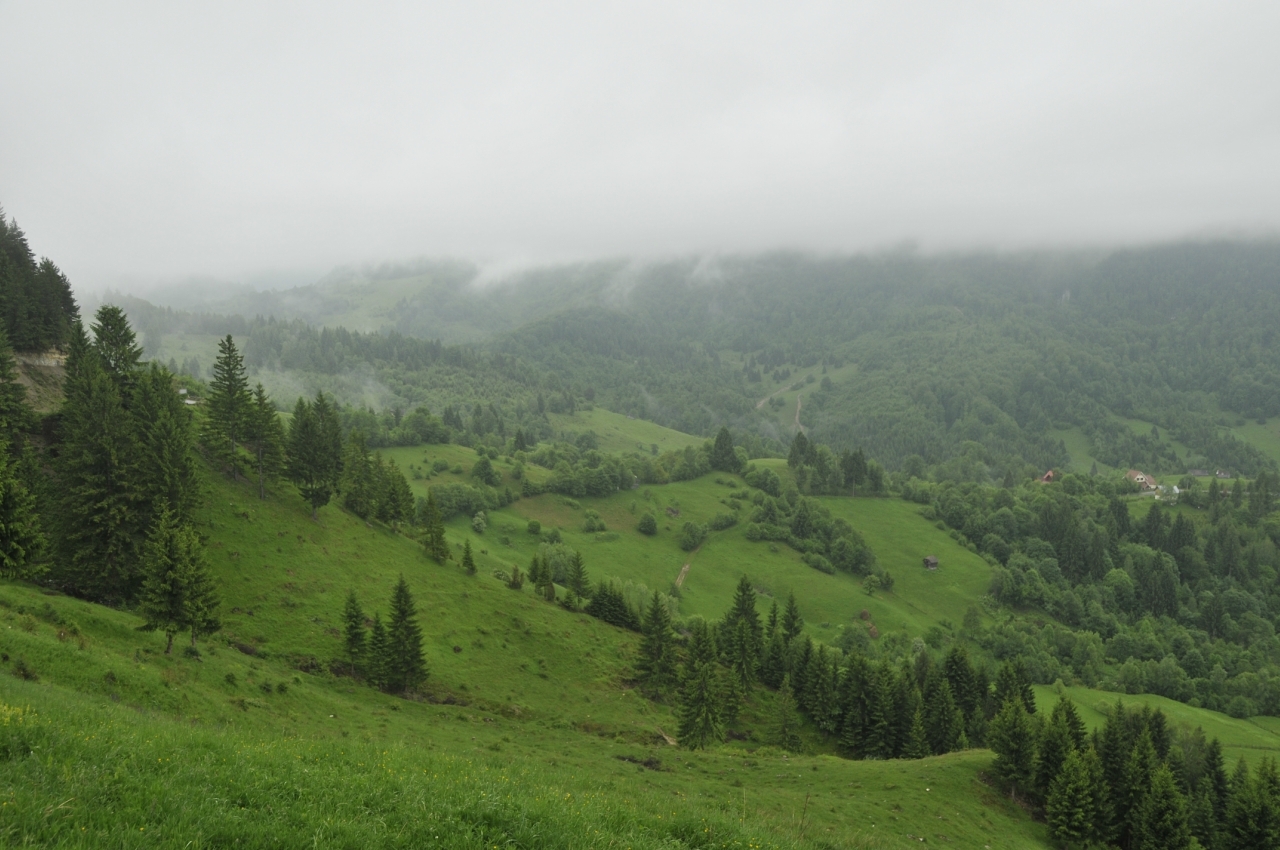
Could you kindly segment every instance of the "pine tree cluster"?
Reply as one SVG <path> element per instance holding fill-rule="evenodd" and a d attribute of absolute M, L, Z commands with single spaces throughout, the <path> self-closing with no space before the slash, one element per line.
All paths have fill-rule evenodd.
<path fill-rule="evenodd" d="M 73 325 L 79 320 L 79 309 L 72 294 L 69 282 L 55 264 L 45 257 L 37 261 L 23 232 L 14 220 L 6 221 L 0 208 L 0 326 L 15 351 L 42 351 L 65 347 L 71 339 Z"/>
<path fill-rule="evenodd" d="M 422 646 L 422 633 L 417 621 L 416 606 L 406 581 L 402 575 L 391 595 L 389 616 L 385 626 L 379 612 L 375 614 L 371 623 L 367 620 L 354 591 L 350 591 L 345 604 L 343 618 L 344 624 L 343 645 L 351 673 L 362 672 L 370 684 L 386 692 L 400 694 L 410 692 L 427 679 L 428 670 Z"/>

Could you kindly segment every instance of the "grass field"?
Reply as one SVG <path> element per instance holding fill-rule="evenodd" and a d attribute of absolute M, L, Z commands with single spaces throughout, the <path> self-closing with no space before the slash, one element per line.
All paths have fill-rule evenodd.
<path fill-rule="evenodd" d="M 136 631 L 138 618 L 16 583 L 0 583 L 0 648 L 40 677 L 36 682 L 0 675 L 5 758 L 0 760 L 1 834 L 8 845 L 133 846 L 168 844 L 264 846 L 418 846 L 436 841 L 454 846 L 657 846 L 676 837 L 694 846 L 775 846 L 824 841 L 838 846 L 903 847 L 927 840 L 978 848 L 998 834 L 1020 846 L 1042 846 L 1043 830 L 981 781 L 991 755 L 982 750 L 915 762 L 849 762 L 823 753 L 791 756 L 759 745 L 771 695 L 759 692 L 743 713 L 748 739 L 696 754 L 669 747 L 659 732 L 675 728 L 671 708 L 642 699 L 627 682 L 637 637 L 510 590 L 485 572 L 506 560 L 480 553 L 481 574 L 468 578 L 456 564 L 435 565 L 407 538 L 365 524 L 329 506 L 314 524 L 297 496 L 259 503 L 245 486 L 215 480 L 204 524 L 223 599 L 224 632 L 203 644 L 200 658 L 162 655 L 163 637 Z M 336 632 L 343 596 L 355 587 L 367 610 L 384 609 L 392 583 L 403 572 L 416 595 L 431 673 L 424 702 L 380 695 L 330 668 L 339 648 Z M 14 708 L 38 714 L 36 730 L 15 731 Z"/>
<path fill-rule="evenodd" d="M 646 420 L 633 418 L 597 407 L 589 411 L 578 411 L 573 414 L 559 414 L 551 413 L 547 416 L 558 438 L 562 434 L 581 434 L 591 430 L 597 435 L 600 450 L 607 453 L 641 452 L 650 453 L 651 447 L 657 445 L 659 453 L 702 444 L 706 440 L 655 424 Z"/>

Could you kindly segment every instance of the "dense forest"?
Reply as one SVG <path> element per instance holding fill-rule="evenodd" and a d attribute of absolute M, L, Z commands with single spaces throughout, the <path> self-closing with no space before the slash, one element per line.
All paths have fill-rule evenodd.
<path fill-rule="evenodd" d="M 18 351 L 41 351 L 65 346 L 70 339 L 73 325 L 79 316 L 79 310 L 67 279 L 53 262 L 46 258 L 37 260 L 16 220 L 5 221 L 3 209 L 0 207 L 0 314 L 3 318 L 3 329 L 11 346 Z"/>
<path fill-rule="evenodd" d="M 1270 459 L 1226 431 L 1228 426 L 1280 415 L 1280 365 L 1271 342 L 1280 312 L 1280 245 L 1261 243 L 1184 243 L 1106 253 L 923 256 L 905 252 L 835 258 L 787 254 L 641 264 L 606 262 L 531 270 L 481 288 L 470 285 L 480 272 L 459 264 L 377 269 L 362 276 L 340 275 L 314 287 L 247 299 L 238 309 L 275 318 L 246 320 L 231 314 L 177 312 L 122 298 L 144 341 L 178 331 L 243 335 L 251 368 L 289 368 L 321 376 L 372 367 L 401 407 L 427 402 L 438 416 L 445 405 L 517 399 L 529 411 L 539 394 L 557 409 L 590 403 L 710 438 L 722 424 L 769 453 L 784 453 L 794 429 L 790 414 L 763 402 L 773 388 L 808 388 L 798 420 L 814 438 L 841 451 L 862 447 L 892 471 L 919 462 L 944 479 L 998 480 L 1011 470 L 1019 477 L 1065 464 L 1061 429 L 1079 428 L 1099 462 L 1174 475 L 1195 468 L 1221 468 L 1249 476 L 1275 467 Z M 389 305 L 378 332 L 341 331 L 364 293 L 413 284 L 414 292 Z M 1166 439 L 1132 428 L 1132 419 L 1155 425 Z M 514 403 L 502 416 L 518 424 Z"/>

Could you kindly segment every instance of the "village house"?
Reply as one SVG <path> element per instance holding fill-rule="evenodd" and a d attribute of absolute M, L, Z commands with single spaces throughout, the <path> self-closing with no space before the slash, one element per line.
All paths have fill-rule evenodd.
<path fill-rule="evenodd" d="M 927 570 L 934 571 L 938 569 L 939 562 L 937 556 L 933 555 L 924 557 L 923 562 L 924 566 Z"/>
<path fill-rule="evenodd" d="M 1145 492 L 1154 491 L 1158 489 L 1158 485 L 1155 479 L 1138 470 L 1131 469 L 1126 472 L 1126 478 L 1135 483 Z"/>

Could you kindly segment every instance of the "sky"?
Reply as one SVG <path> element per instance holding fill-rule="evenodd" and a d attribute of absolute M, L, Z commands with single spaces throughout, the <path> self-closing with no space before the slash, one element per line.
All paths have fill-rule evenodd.
<path fill-rule="evenodd" d="M 161 281 L 305 281 L 335 266 L 446 256 L 502 266 L 609 256 L 648 257 L 790 249 L 840 253 L 910 245 L 936 250 L 1112 245 L 1220 235 L 1276 235 L 1280 224 L 1280 6 L 1273 2 L 851 2 L 589 2 L 345 3 L 19 2 L 0 0 L 0 204 L 83 291 L 113 286 L 140 290 Z"/>

